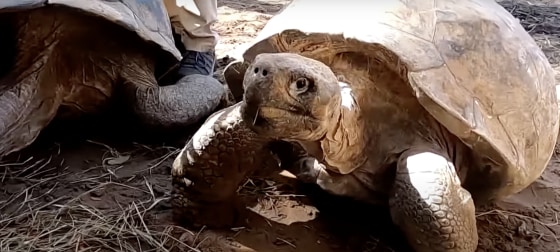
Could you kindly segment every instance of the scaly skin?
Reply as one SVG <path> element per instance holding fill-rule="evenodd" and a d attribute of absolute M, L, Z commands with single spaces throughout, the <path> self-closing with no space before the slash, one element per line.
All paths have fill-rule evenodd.
<path fill-rule="evenodd" d="M 265 169 L 278 169 L 278 163 L 269 148 L 270 140 L 262 138 L 250 130 L 240 116 L 241 103 L 236 104 L 212 114 L 189 141 L 173 163 L 172 174 L 173 193 L 172 197 L 173 213 L 175 220 L 182 224 L 192 226 L 206 225 L 212 227 L 222 227 L 240 225 L 244 224 L 242 218 L 244 208 L 240 203 L 236 194 L 239 185 L 254 171 L 260 168 Z"/>
<path fill-rule="evenodd" d="M 389 200 L 390 209 L 393 220 L 404 232 L 411 246 L 418 252 L 441 251 L 467 252 L 476 250 L 478 242 L 478 236 L 476 227 L 475 208 L 473 200 L 469 192 L 462 187 L 454 166 L 450 161 L 442 155 L 434 153 L 429 149 L 419 148 L 409 150 L 402 154 L 398 162 L 395 181 Z"/>

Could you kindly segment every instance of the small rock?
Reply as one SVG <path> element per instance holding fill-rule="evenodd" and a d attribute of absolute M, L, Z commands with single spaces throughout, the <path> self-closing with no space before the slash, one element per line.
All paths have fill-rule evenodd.
<path fill-rule="evenodd" d="M 12 194 L 16 194 L 20 193 L 26 189 L 26 185 L 24 184 L 12 184 L 10 185 L 4 186 L 4 190 L 5 189 L 7 193 Z"/>
<path fill-rule="evenodd" d="M 104 196 L 105 192 L 105 190 L 103 189 L 100 189 L 92 191 L 91 190 L 90 195 L 92 196 L 92 200 L 94 196 L 95 197 L 100 198 Z"/>

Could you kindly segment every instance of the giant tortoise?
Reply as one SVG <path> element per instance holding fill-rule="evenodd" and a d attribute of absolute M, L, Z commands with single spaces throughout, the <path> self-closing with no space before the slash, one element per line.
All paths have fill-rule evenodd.
<path fill-rule="evenodd" d="M 177 64 L 181 55 L 174 42 L 170 21 L 162 1 L 130 0 L 87 0 L 2 0 L 0 4 L 0 25 L 3 33 L 0 40 L 0 134 L 0 157 L 21 149 L 30 144 L 47 124 L 58 114 L 69 117 L 100 112 L 109 106 L 111 98 L 118 97 L 143 124 L 163 128 L 190 125 L 211 114 L 217 107 L 224 94 L 224 87 L 210 76 L 194 75 L 182 78 L 174 85 L 158 86 L 158 77 Z"/>
<path fill-rule="evenodd" d="M 228 216 L 218 213 L 223 207 L 237 207 L 235 190 L 244 177 L 262 166 L 277 153 L 281 166 L 290 169 L 301 180 L 317 184 L 326 191 L 366 202 L 388 206 L 393 220 L 416 251 L 476 251 L 478 240 L 474 206 L 503 198 L 525 188 L 540 176 L 552 155 L 559 126 L 559 115 L 553 71 L 542 51 L 514 17 L 492 0 L 448 0 L 326 1 L 318 6 L 314 0 L 294 0 L 280 13 L 271 19 L 256 39 L 243 54 L 244 62 L 229 66 L 225 73 L 230 86 L 242 85 L 244 89 L 243 101 L 213 114 L 187 144 L 173 164 L 173 202 L 175 219 L 184 223 L 220 226 L 237 223 L 238 211 L 234 208 Z M 279 142 L 293 144 L 293 150 L 277 148 Z M 303 148 L 305 155 L 299 155 L 298 148 Z"/>

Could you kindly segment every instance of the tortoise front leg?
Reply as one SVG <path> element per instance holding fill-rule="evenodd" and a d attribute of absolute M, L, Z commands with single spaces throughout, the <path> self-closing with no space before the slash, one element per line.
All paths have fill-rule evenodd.
<path fill-rule="evenodd" d="M 454 166 L 445 156 L 424 148 L 410 149 L 401 155 L 397 164 L 395 183 L 391 192 L 389 200 L 391 215 L 394 223 L 400 227 L 412 247 L 418 252 L 426 252 L 430 251 L 437 252 L 449 251 L 460 252 L 472 252 L 476 250 L 478 242 L 474 203 L 469 192 L 462 187 Z"/>
<path fill-rule="evenodd" d="M 244 211 L 244 207 L 239 204 L 236 192 L 239 186 L 250 173 L 260 168 L 265 169 L 275 165 L 278 169 L 278 163 L 274 158 L 268 147 L 269 141 L 259 137 L 253 132 L 247 128 L 240 115 L 239 111 L 241 102 L 221 110 L 211 115 L 189 141 L 173 163 L 172 174 L 173 191 L 172 196 L 173 214 L 176 221 L 182 224 L 194 226 L 205 225 L 211 227 L 227 227 L 242 224 L 240 218 L 240 211 Z"/>

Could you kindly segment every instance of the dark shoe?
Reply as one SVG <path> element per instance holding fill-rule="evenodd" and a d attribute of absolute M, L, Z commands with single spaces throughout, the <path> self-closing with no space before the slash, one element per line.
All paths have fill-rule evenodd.
<path fill-rule="evenodd" d="M 200 52 L 187 50 L 187 52 L 183 55 L 178 72 L 182 75 L 185 76 L 196 74 L 204 75 L 208 76 L 213 74 L 215 59 L 215 55 L 214 51 L 204 52 Z"/>

